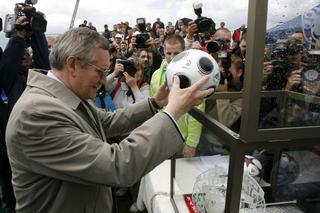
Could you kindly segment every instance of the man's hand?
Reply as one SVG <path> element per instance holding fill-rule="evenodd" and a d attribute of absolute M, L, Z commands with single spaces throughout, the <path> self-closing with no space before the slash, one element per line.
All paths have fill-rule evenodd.
<path fill-rule="evenodd" d="M 174 79 L 173 83 L 168 99 L 168 104 L 166 108 L 166 111 L 170 113 L 174 118 L 176 121 L 182 115 L 187 112 L 191 110 L 193 107 L 198 105 L 202 103 L 204 98 L 210 95 L 214 92 L 214 89 L 212 88 L 205 90 L 201 90 L 202 86 L 209 80 L 209 76 L 205 75 L 201 79 L 191 86 L 187 88 L 183 89 L 180 88 L 180 81 L 178 76 L 174 76 Z"/>
<path fill-rule="evenodd" d="M 194 40 L 194 33 L 198 30 L 197 25 L 194 21 L 192 21 L 188 23 L 187 32 L 187 39 L 192 40 Z"/>
<path fill-rule="evenodd" d="M 263 80 L 267 80 L 269 76 L 272 72 L 273 67 L 272 62 L 268 61 L 270 62 L 264 62 L 263 75 Z"/>
<path fill-rule="evenodd" d="M 228 90 L 228 82 L 226 78 L 224 81 L 224 84 L 219 84 L 216 91 L 219 92 L 227 92 Z"/>
<path fill-rule="evenodd" d="M 301 84 L 301 73 L 302 69 L 298 69 L 300 70 L 295 70 L 291 72 L 286 85 L 286 90 L 290 90 L 290 91 L 294 89 L 296 87 Z"/>
<path fill-rule="evenodd" d="M 155 44 L 155 42 L 153 38 L 151 36 L 145 43 L 146 45 L 151 46 Z"/>
<path fill-rule="evenodd" d="M 195 155 L 195 153 L 196 149 L 186 144 L 185 144 L 183 148 L 183 149 L 182 153 L 184 158 L 194 157 Z"/>
<path fill-rule="evenodd" d="M 19 16 L 15 23 L 16 25 L 25 26 L 28 24 L 29 24 L 29 23 L 28 19 L 25 16 L 21 16 L 20 18 Z M 24 39 L 26 38 L 27 32 L 25 29 L 23 30 L 17 30 L 16 33 L 18 36 Z"/>
<path fill-rule="evenodd" d="M 125 80 L 128 86 L 132 89 L 138 89 L 137 82 L 136 78 L 134 77 L 133 77 L 126 72 L 124 72 Z"/>
<path fill-rule="evenodd" d="M 112 76 L 115 77 L 119 76 L 119 73 L 124 71 L 124 67 L 123 64 L 117 62 L 119 61 L 117 59 L 114 70 L 112 73 Z"/>
<path fill-rule="evenodd" d="M 162 84 L 156 92 L 154 96 L 153 97 L 155 100 L 158 106 L 163 107 L 167 105 L 168 103 L 168 96 L 170 91 L 169 90 L 168 85 L 167 87 L 167 82 L 164 82 L 164 84 Z"/>

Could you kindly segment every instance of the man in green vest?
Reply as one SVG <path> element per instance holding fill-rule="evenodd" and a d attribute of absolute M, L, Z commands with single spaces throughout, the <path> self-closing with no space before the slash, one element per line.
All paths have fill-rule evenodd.
<path fill-rule="evenodd" d="M 178 35 L 172 35 L 165 40 L 164 46 L 165 58 L 162 63 L 159 69 L 154 72 L 151 79 L 150 88 L 150 95 L 153 96 L 159 87 L 165 82 L 166 78 L 166 72 L 167 66 L 175 56 L 181 52 L 185 50 L 185 43 L 182 37 Z M 195 119 L 190 115 L 186 112 L 178 121 L 179 127 L 185 138 L 185 142 L 182 153 L 183 157 L 191 157 L 195 156 L 195 151 L 197 146 L 199 142 L 200 137 L 202 128 L 202 125 Z M 204 102 L 197 107 L 197 108 L 204 112 L 205 106 Z"/>

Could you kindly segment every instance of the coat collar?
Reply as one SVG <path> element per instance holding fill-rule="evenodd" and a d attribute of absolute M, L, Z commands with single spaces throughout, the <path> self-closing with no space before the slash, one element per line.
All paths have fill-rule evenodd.
<path fill-rule="evenodd" d="M 35 71 L 31 69 L 29 72 L 28 77 L 27 86 L 32 87 L 36 87 L 40 89 L 44 90 L 53 96 L 65 103 L 69 106 L 75 110 L 79 105 L 81 103 L 81 99 L 71 90 L 63 84 L 60 82 L 45 75 Z"/>

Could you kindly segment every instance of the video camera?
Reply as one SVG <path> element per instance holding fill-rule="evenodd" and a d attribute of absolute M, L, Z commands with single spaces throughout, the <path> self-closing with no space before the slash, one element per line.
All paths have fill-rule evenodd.
<path fill-rule="evenodd" d="M 45 15 L 42 13 L 38 11 L 36 11 L 36 8 L 32 6 L 37 3 L 37 0 L 25 0 L 25 2 L 23 3 L 16 3 L 15 6 L 14 10 L 14 14 L 7 14 L 6 17 L 4 27 L 4 32 L 6 33 L 6 37 L 10 37 L 15 29 L 18 30 L 37 31 L 42 32 L 46 32 L 47 22 L 45 19 Z M 16 19 L 21 16 L 26 16 L 29 22 L 29 24 L 25 26 L 23 26 L 15 24 L 16 20 Z"/>
<path fill-rule="evenodd" d="M 136 21 L 138 28 L 141 33 L 136 35 L 136 47 L 139 48 L 145 48 L 149 47 L 146 43 L 146 42 L 150 37 L 148 33 L 146 33 L 146 22 L 145 18 L 137 18 Z"/>
<path fill-rule="evenodd" d="M 197 16 L 198 16 L 197 19 L 194 20 L 197 25 L 198 31 L 195 33 L 204 32 L 210 32 L 210 34 L 213 34 L 215 30 L 215 23 L 211 18 L 203 17 L 201 16 L 202 12 L 202 8 L 203 4 L 200 2 L 195 2 L 193 5 L 194 11 Z"/>
<path fill-rule="evenodd" d="M 130 59 L 119 59 L 117 62 L 122 64 L 124 67 L 124 72 L 126 72 L 131 76 L 134 77 L 135 74 L 137 70 L 134 64 L 133 58 L 128 58 Z M 125 76 L 123 74 L 123 72 L 119 72 L 119 75 L 117 77 L 121 76 Z"/>

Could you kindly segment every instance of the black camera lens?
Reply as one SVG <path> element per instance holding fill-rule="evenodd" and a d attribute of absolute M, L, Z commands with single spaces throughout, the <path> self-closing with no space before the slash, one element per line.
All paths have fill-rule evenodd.
<path fill-rule="evenodd" d="M 208 43 L 206 47 L 208 53 L 215 53 L 219 51 L 220 49 L 220 44 L 216 41 L 212 41 Z"/>

